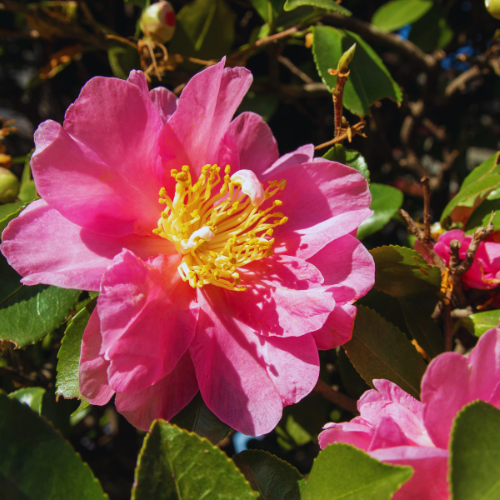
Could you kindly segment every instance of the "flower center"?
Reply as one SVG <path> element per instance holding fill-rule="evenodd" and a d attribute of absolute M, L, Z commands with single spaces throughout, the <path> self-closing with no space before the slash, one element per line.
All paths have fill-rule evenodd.
<path fill-rule="evenodd" d="M 167 194 L 165 188 L 161 188 L 159 202 L 167 206 L 161 215 L 154 233 L 172 242 L 184 257 L 178 268 L 180 276 L 192 286 L 200 288 L 208 283 L 231 290 L 242 291 L 246 290 L 246 286 L 240 286 L 240 278 L 237 269 L 252 262 L 272 255 L 273 235 L 273 228 L 287 222 L 288 218 L 279 212 L 273 212 L 274 208 L 282 205 L 281 200 L 274 200 L 271 206 L 264 210 L 259 210 L 260 205 L 286 187 L 286 181 L 268 181 L 268 186 L 265 190 L 255 174 L 249 170 L 241 170 L 230 176 L 230 165 L 225 167 L 225 176 L 221 180 L 220 169 L 217 165 L 205 165 L 197 182 L 193 185 L 188 166 L 183 166 L 180 172 L 174 169 L 170 172 L 176 181 L 175 195 L 173 201 Z M 218 192 L 214 189 L 223 182 Z"/>

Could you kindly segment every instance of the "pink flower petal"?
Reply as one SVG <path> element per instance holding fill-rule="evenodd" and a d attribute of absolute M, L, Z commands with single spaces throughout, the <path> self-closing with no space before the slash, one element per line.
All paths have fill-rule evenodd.
<path fill-rule="evenodd" d="M 153 103 L 159 112 L 164 124 L 166 123 L 172 115 L 173 115 L 177 108 L 177 97 L 174 93 L 167 89 L 163 87 L 158 87 L 150 91 L 150 96 Z"/>
<path fill-rule="evenodd" d="M 127 79 L 127 82 L 131 83 L 137 86 L 146 96 L 149 92 L 149 88 L 148 83 L 146 77 L 142 71 L 135 70 L 131 70 Z"/>
<path fill-rule="evenodd" d="M 250 85 L 252 81 L 252 74 L 246 69 L 241 67 L 229 68 L 224 68 L 225 60 L 198 73 L 187 83 L 178 101 L 176 112 L 172 115 L 165 127 L 165 133 L 163 139 L 162 154 L 166 171 L 164 178 L 164 185 L 168 184 L 171 168 L 180 168 L 184 163 L 190 166 L 192 175 L 197 179 L 202 167 L 206 164 L 213 164 L 217 161 L 219 145 L 226 132 L 234 114 Z"/>
<path fill-rule="evenodd" d="M 115 400 L 116 408 L 131 424 L 140 429 L 147 431 L 154 420 L 159 419 L 169 420 L 187 405 L 191 401 L 198 391 L 198 386 L 195 371 L 189 353 L 185 353 L 171 372 L 155 384 L 133 395 L 125 394 L 117 394 Z"/>
<path fill-rule="evenodd" d="M 473 400 L 480 399 L 484 401 L 489 402 L 500 380 L 500 329 L 496 328 L 490 330 L 483 334 L 469 356 L 468 362 L 470 366 L 470 380 L 469 399 Z"/>
<path fill-rule="evenodd" d="M 221 420 L 235 429 L 247 435 L 261 435 L 271 431 L 278 423 L 282 414 L 282 399 L 268 373 L 267 363 L 262 356 L 262 352 L 268 344 L 266 339 L 255 334 L 245 325 L 234 317 L 222 289 L 214 286 L 203 288 L 198 294 L 198 299 L 201 309 L 195 337 L 191 343 L 189 351 L 194 364 L 201 393 L 206 405 Z"/>
<path fill-rule="evenodd" d="M 28 286 L 40 283 L 69 288 L 99 291 L 101 278 L 114 257 L 125 248 L 134 252 L 142 258 L 163 254 L 175 253 L 175 247 L 167 240 L 154 236 L 148 237 L 133 235 L 118 238 L 108 237 L 86 230 L 67 220 L 43 200 L 37 200 L 30 204 L 16 219 L 12 220 L 4 231 L 1 249 L 10 264 L 23 278 L 22 282 Z"/>
<path fill-rule="evenodd" d="M 319 350 L 328 350 L 343 345 L 351 339 L 355 319 L 357 311 L 356 307 L 350 304 L 342 304 L 336 303 L 334 310 L 328 317 L 324 325 L 318 330 L 312 333 Z M 335 297 L 335 289 L 334 291 L 334 299 Z"/>
<path fill-rule="evenodd" d="M 349 422 L 338 423 L 330 423 L 325 425 L 323 432 L 320 433 L 318 439 L 321 449 L 323 449 L 329 444 L 333 444 L 338 442 L 343 443 L 350 444 L 366 451 L 370 446 L 374 433 L 374 428 L 369 423 L 358 417 Z"/>
<path fill-rule="evenodd" d="M 371 195 L 365 177 L 356 170 L 341 164 L 324 160 L 290 167 L 279 172 L 275 178 L 287 180 L 287 187 L 274 197 L 283 201 L 282 211 L 288 218 L 288 222 L 282 226 L 275 227 L 276 251 L 305 258 L 309 258 L 331 241 L 355 230 L 363 220 L 371 215 L 370 209 Z M 310 241 L 304 240 L 303 235 L 313 235 Z M 319 244 L 313 240 L 319 239 Z"/>
<path fill-rule="evenodd" d="M 374 379 L 373 383 L 377 391 L 369 391 L 365 392 L 360 401 L 361 405 L 369 402 L 385 400 L 397 403 L 408 409 L 410 411 L 420 419 L 423 419 L 423 404 L 419 401 L 407 393 L 396 384 L 388 380 L 382 379 Z M 375 397 L 377 393 L 381 397 Z"/>
<path fill-rule="evenodd" d="M 447 480 L 448 468 L 448 458 L 449 452 L 444 449 L 429 447 L 399 446 L 401 447 L 378 449 L 379 450 L 368 452 L 371 456 L 383 462 L 395 465 L 406 465 L 410 466 L 414 469 L 414 473 L 410 480 L 404 484 L 392 497 L 393 500 L 449 500 L 450 496 Z"/>
<path fill-rule="evenodd" d="M 257 333 L 266 336 L 273 335 L 281 337 L 300 336 L 319 329 L 324 323 L 335 306 L 335 302 L 330 291 L 317 285 L 322 282 L 322 276 L 314 266 L 300 259 L 288 257 L 275 257 L 251 263 L 241 274 L 242 282 L 249 287 L 246 292 L 226 291 L 227 300 L 232 309 L 234 315 Z"/>
<path fill-rule="evenodd" d="M 364 296 L 373 287 L 375 280 L 375 266 L 373 258 L 361 242 L 351 235 L 348 234 L 331 242 L 309 259 L 321 272 L 325 280 L 325 285 L 334 285 L 337 290 L 335 297 L 338 302 L 344 302 L 356 300 Z"/>
<path fill-rule="evenodd" d="M 182 281 L 177 271 L 181 256 L 160 256 L 150 263 L 141 260 L 129 251 L 125 250 L 117 256 L 103 278 L 98 303 L 104 341 L 101 351 L 110 362 L 108 373 L 109 382 L 116 392 L 132 394 L 142 390 L 154 384 L 171 372 L 188 348 L 194 335 L 197 317 L 197 307 L 192 303 L 195 298 L 195 292 L 190 286 Z"/>
<path fill-rule="evenodd" d="M 57 123 L 49 120 L 40 125 L 35 134 L 36 149 L 31 161 L 35 183 L 38 191 L 45 201 L 71 221 L 90 230 L 111 236 L 122 236 L 136 232 L 149 234 L 156 225 L 161 210 L 157 200 L 160 187 L 161 162 L 158 153 L 158 137 L 162 127 L 161 117 L 149 97 L 136 85 L 119 79 L 95 77 L 84 86 L 78 99 L 68 108 L 63 128 Z"/>
<path fill-rule="evenodd" d="M 469 366 L 466 358 L 458 353 L 443 353 L 432 360 L 427 369 L 422 380 L 421 400 L 424 405 L 424 420 L 426 428 L 435 445 L 443 449 L 447 449 L 453 421 L 459 410 L 471 400 L 469 396 Z"/>
<path fill-rule="evenodd" d="M 314 146 L 311 144 L 301 146 L 296 150 L 286 154 L 277 159 L 269 168 L 264 169 L 261 173 L 263 180 L 271 180 L 278 176 L 281 171 L 293 166 L 299 165 L 312 162 L 314 159 Z"/>
<path fill-rule="evenodd" d="M 376 427 L 374 435 L 370 446 L 369 451 L 385 448 L 400 446 L 408 446 L 412 444 L 392 417 L 388 416 L 381 418 Z"/>
<path fill-rule="evenodd" d="M 96 307 L 91 315 L 83 336 L 81 350 L 79 370 L 79 386 L 80 392 L 92 405 L 104 405 L 110 400 L 114 393 L 113 389 L 108 385 L 107 372 L 109 364 L 100 353 L 102 341 L 98 312 Z"/>
<path fill-rule="evenodd" d="M 272 132 L 267 124 L 258 114 L 250 112 L 242 113 L 232 121 L 222 141 L 217 162 L 222 168 L 228 163 L 231 167 L 231 172 L 233 173 L 241 169 L 251 170 L 261 179 L 262 172 L 268 168 L 279 158 L 279 154 L 277 144 Z"/>

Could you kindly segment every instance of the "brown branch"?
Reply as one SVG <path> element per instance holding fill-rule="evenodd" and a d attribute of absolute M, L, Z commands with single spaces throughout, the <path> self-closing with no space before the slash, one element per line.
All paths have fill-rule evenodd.
<path fill-rule="evenodd" d="M 384 32 L 374 26 L 370 23 L 360 20 L 354 17 L 348 17 L 335 13 L 331 13 L 323 15 L 323 22 L 329 25 L 347 29 L 352 31 L 360 35 L 369 42 L 381 43 L 399 52 L 406 58 L 411 60 L 422 69 L 426 71 L 432 70 L 437 66 L 438 58 L 432 55 L 426 54 L 414 44 L 410 41 L 401 39 L 398 35 Z"/>
<path fill-rule="evenodd" d="M 350 143 L 353 136 L 358 135 L 363 135 L 362 131 L 366 124 L 365 120 L 362 120 L 356 124 L 348 129 L 340 135 L 331 140 L 321 144 L 317 146 L 315 146 L 315 150 L 323 149 L 324 148 L 335 144 L 342 143 L 346 139 L 348 139 Z M 350 129 L 350 134 L 348 133 Z"/>
<path fill-rule="evenodd" d="M 444 302 L 444 325 L 445 347 L 445 351 L 452 351 L 453 347 L 453 329 L 451 315 L 451 302 Z"/>
<path fill-rule="evenodd" d="M 424 233 L 420 229 L 415 222 L 407 212 L 403 209 L 399 209 L 398 214 L 404 219 L 408 226 L 410 230 L 417 238 L 421 242 L 425 249 L 429 254 L 435 265 L 439 267 L 442 272 L 446 271 L 447 267 L 443 259 L 439 255 L 435 253 L 432 247 L 432 244 L 427 244 L 424 239 Z"/>
<path fill-rule="evenodd" d="M 426 245 L 431 245 L 431 240 L 430 227 L 431 223 L 430 206 L 430 202 L 431 194 L 429 186 L 429 178 L 424 176 L 421 180 L 423 185 L 424 197 L 424 234 L 423 238 Z"/>
<path fill-rule="evenodd" d="M 314 391 L 341 408 L 350 412 L 357 414 L 357 401 L 331 388 L 327 383 L 320 379 L 319 379 L 314 389 Z"/>
<path fill-rule="evenodd" d="M 30 8 L 14 0 L 0 0 L 0 7 L 6 10 L 23 14 L 26 18 L 30 18 L 37 22 L 46 24 L 58 30 L 62 36 L 71 39 L 76 39 L 85 44 L 94 46 L 103 50 L 108 50 L 108 44 L 104 34 L 89 33 L 78 25 L 74 23 L 67 23 L 50 15 L 40 7 Z"/>
<path fill-rule="evenodd" d="M 277 58 L 278 61 L 286 67 L 294 74 L 300 78 L 303 81 L 308 84 L 314 83 L 314 80 L 296 66 L 291 60 L 286 57 L 279 55 Z"/>
<path fill-rule="evenodd" d="M 228 58 L 228 66 L 231 63 L 235 63 L 239 59 L 245 56 L 255 50 L 266 46 L 272 43 L 275 43 L 280 40 L 291 36 L 298 31 L 298 27 L 296 26 L 283 31 L 259 40 L 252 44 L 248 47 L 242 50 L 232 54 Z"/>
<path fill-rule="evenodd" d="M 5 376 L 10 378 L 16 382 L 22 385 L 29 387 L 37 386 L 48 387 L 50 383 L 44 377 L 29 375 L 18 371 L 13 368 L 9 367 L 0 367 L 0 376 Z"/>
<path fill-rule="evenodd" d="M 481 70 L 478 65 L 473 67 L 462 73 L 457 77 L 449 83 L 445 90 L 445 96 L 449 98 L 458 90 L 463 90 L 468 82 L 473 79 L 478 77 L 487 72 L 487 69 L 485 68 Z"/>

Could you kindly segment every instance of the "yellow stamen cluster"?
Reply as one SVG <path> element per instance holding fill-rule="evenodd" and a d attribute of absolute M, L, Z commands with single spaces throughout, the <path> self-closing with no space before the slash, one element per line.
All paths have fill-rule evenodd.
<path fill-rule="evenodd" d="M 240 278 L 237 269 L 252 262 L 272 255 L 273 235 L 273 228 L 287 222 L 287 217 L 273 209 L 282 205 L 281 200 L 276 200 L 266 209 L 260 211 L 242 191 L 240 182 L 231 180 L 229 164 L 224 170 L 225 174 L 222 179 L 218 165 L 205 165 L 197 182 L 193 184 L 188 166 L 183 166 L 181 171 L 172 170 L 171 174 L 176 180 L 175 196 L 172 200 L 167 194 L 165 189 L 161 188 L 159 202 L 166 205 L 154 233 L 172 242 L 184 257 L 178 269 L 183 280 L 188 281 L 191 286 L 200 288 L 205 285 L 211 284 L 231 290 L 242 291 L 247 288 L 240 285 Z M 265 201 L 286 187 L 286 180 L 268 182 L 268 186 L 265 190 Z M 222 183 L 220 189 L 215 193 L 215 188 Z"/>

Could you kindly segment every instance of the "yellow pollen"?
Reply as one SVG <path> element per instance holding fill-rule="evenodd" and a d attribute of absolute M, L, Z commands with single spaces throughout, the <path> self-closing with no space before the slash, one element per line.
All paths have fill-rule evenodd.
<path fill-rule="evenodd" d="M 210 284 L 236 291 L 244 291 L 238 269 L 254 261 L 272 256 L 273 236 L 273 228 L 284 224 L 289 219 L 280 212 L 272 212 L 273 208 L 284 205 L 280 200 L 274 200 L 265 210 L 260 210 L 241 189 L 240 183 L 231 181 L 229 164 L 224 169 L 225 176 L 221 177 L 221 169 L 216 165 L 204 165 L 198 180 L 193 184 L 189 167 L 185 164 L 180 171 L 172 168 L 171 175 L 176 181 L 175 194 L 173 200 L 168 196 L 165 188 L 161 188 L 159 203 L 167 206 L 162 212 L 154 233 L 172 242 L 183 258 L 178 268 L 180 276 L 194 288 L 200 288 L 205 285 Z M 264 192 L 266 201 L 286 188 L 286 180 L 268 181 L 268 186 Z"/>

